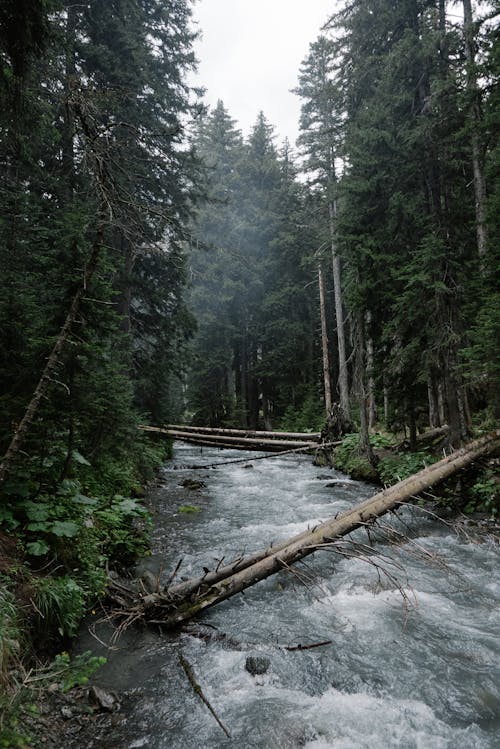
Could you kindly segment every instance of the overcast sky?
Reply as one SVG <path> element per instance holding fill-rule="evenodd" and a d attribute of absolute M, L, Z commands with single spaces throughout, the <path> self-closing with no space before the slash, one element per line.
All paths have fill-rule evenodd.
<path fill-rule="evenodd" d="M 333 13 L 337 4 L 336 0 L 233 0 L 197 0 L 193 7 L 194 18 L 202 32 L 202 39 L 197 42 L 195 49 L 199 62 L 199 71 L 194 83 L 206 87 L 206 102 L 212 107 L 220 98 L 246 136 L 255 122 L 259 111 L 263 110 L 268 120 L 275 126 L 278 146 L 286 136 L 294 145 L 297 135 L 301 100 L 289 91 L 296 86 L 300 64 L 308 53 L 310 43 L 316 39 L 322 25 Z"/>

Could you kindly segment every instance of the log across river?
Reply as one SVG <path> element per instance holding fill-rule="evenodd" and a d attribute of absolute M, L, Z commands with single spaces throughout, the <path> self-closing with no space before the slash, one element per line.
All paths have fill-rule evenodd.
<path fill-rule="evenodd" d="M 369 534 L 361 527 L 334 550 L 324 551 L 297 565 L 295 573 L 287 569 L 205 612 L 201 622 L 189 625 L 190 634 L 159 632 L 142 627 L 125 632 L 115 650 L 108 651 L 89 636 L 79 647 L 106 654 L 109 663 L 96 675 L 97 683 L 124 696 L 122 710 L 107 722 L 103 719 L 101 732 L 73 747 L 149 747 L 153 749 L 191 749 L 224 747 L 296 749 L 416 747 L 497 749 L 500 726 L 499 549 L 492 539 L 475 544 L 418 507 L 405 507 L 379 521 L 380 525 Z M 212 471 L 173 470 L 175 466 L 241 457 L 241 453 L 176 443 L 174 461 L 164 468 L 165 482 L 149 497 L 155 509 L 154 556 L 143 561 L 142 572 L 162 570 L 164 584 L 182 558 L 177 580 L 195 577 L 203 567 L 211 570 L 273 542 L 276 546 L 348 511 L 360 500 L 371 500 L 374 488 L 352 481 L 333 470 L 314 468 L 309 457 L 293 455 L 245 464 L 230 464 Z M 232 737 L 228 739 L 192 688 L 179 661 L 179 653 L 190 665 L 198 683 Z M 201 479 L 206 485 L 195 491 L 181 485 L 186 478 Z M 328 643 L 310 650 L 291 651 L 284 648 L 320 643 Z M 103 627 L 96 632 L 101 641 L 112 636 Z"/>

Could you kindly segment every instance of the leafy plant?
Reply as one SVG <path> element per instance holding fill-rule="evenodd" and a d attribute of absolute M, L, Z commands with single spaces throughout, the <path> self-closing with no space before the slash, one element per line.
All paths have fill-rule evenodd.
<path fill-rule="evenodd" d="M 500 482 L 492 470 L 487 470 L 482 472 L 473 486 L 469 489 L 468 494 L 469 500 L 464 508 L 465 512 L 472 512 L 479 511 L 486 512 L 493 516 L 497 516 L 500 512 Z"/>
<path fill-rule="evenodd" d="M 67 636 L 71 637 L 75 635 L 84 612 L 86 599 L 85 590 L 71 577 L 67 575 L 60 577 L 46 577 L 38 580 L 35 595 L 35 607 L 39 617 L 39 622 L 42 629 L 49 633 L 53 630 L 57 631 L 60 636 Z"/>
<path fill-rule="evenodd" d="M 425 452 L 415 452 L 409 453 L 396 454 L 382 458 L 377 467 L 382 482 L 386 485 L 390 485 L 402 480 L 416 473 L 437 460 L 438 459 Z"/>
<path fill-rule="evenodd" d="M 299 431 L 303 432 L 312 431 L 320 431 L 323 426 L 325 419 L 324 407 L 320 402 L 318 398 L 310 394 L 305 399 L 303 403 L 300 407 L 288 406 L 280 422 L 280 428 L 286 431 Z"/>
<path fill-rule="evenodd" d="M 100 656 L 94 656 L 89 650 L 81 654 L 77 655 L 72 658 L 67 652 L 62 652 L 56 656 L 50 670 L 47 675 L 47 680 L 53 681 L 55 678 L 61 685 L 61 691 L 65 693 L 76 686 L 81 686 L 87 684 L 91 676 L 103 665 L 107 662 L 107 658 Z"/>
<path fill-rule="evenodd" d="M 6 587 L 0 586 L 0 684 L 4 683 L 7 678 L 7 674 L 12 660 L 19 653 L 21 634 L 18 619 L 18 613 L 13 594 Z"/>

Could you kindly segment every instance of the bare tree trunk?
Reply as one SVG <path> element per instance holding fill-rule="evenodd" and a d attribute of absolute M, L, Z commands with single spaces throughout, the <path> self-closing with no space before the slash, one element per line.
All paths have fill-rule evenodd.
<path fill-rule="evenodd" d="M 469 465 L 478 458 L 498 447 L 500 431 L 496 431 L 472 443 L 405 480 L 381 492 L 337 517 L 329 519 L 311 530 L 306 531 L 273 547 L 269 547 L 217 570 L 169 588 L 162 593 L 146 595 L 142 600 L 146 616 L 150 621 L 173 627 L 199 614 L 205 609 L 231 597 L 275 573 L 287 568 L 292 564 L 316 551 L 329 546 L 337 539 L 383 515 L 393 508 L 410 500 L 425 490 L 443 481 Z"/>
<path fill-rule="evenodd" d="M 66 103 L 64 109 L 64 122 L 61 145 L 62 165 L 64 185 L 67 192 L 67 198 L 71 200 L 73 196 L 75 184 L 74 153 L 75 120 L 73 109 L 69 102 L 69 93 L 76 77 L 75 45 L 78 5 L 72 4 L 67 6 L 67 12 L 65 36 L 65 85 Z"/>
<path fill-rule="evenodd" d="M 193 426 L 193 431 L 189 431 L 142 426 L 141 430 L 162 434 L 173 439 L 220 448 L 227 448 L 251 450 L 282 451 L 293 449 L 298 449 L 302 447 L 306 450 L 309 448 L 313 449 L 318 447 L 318 440 L 311 439 L 305 440 L 301 437 L 300 439 L 258 436 L 259 432 L 252 431 L 248 433 L 256 436 L 250 437 L 243 432 L 244 437 L 226 434 L 215 434 L 197 430 Z"/>
<path fill-rule="evenodd" d="M 339 382 L 340 405 L 343 414 L 343 418 L 346 423 L 350 422 L 349 392 L 345 337 L 343 305 L 343 298 L 341 282 L 341 273 L 340 260 L 337 253 L 336 242 L 335 224 L 336 214 L 336 205 L 335 201 L 329 201 L 329 220 L 332 260 L 334 287 L 335 313 L 336 317 L 339 366 Z"/>
<path fill-rule="evenodd" d="M 377 415 L 376 411 L 375 388 L 375 380 L 373 375 L 374 365 L 374 351 L 372 336 L 368 334 L 366 344 L 366 360 L 367 374 L 368 396 L 368 421 L 369 429 L 373 430 L 375 426 Z M 366 317 L 366 323 L 367 329 L 368 331 L 371 323 L 371 312 L 367 310 Z"/>
<path fill-rule="evenodd" d="M 447 420 L 446 415 L 444 393 L 444 387 L 441 379 L 438 384 L 437 394 L 438 400 L 438 405 L 439 419 L 441 424 L 445 424 Z"/>
<path fill-rule="evenodd" d="M 248 425 L 248 376 L 247 372 L 248 364 L 247 337 L 246 329 L 244 330 L 241 346 L 240 362 L 241 394 L 241 417 L 242 425 L 245 429 Z"/>
<path fill-rule="evenodd" d="M 435 382 L 433 376 L 429 375 L 427 380 L 428 400 L 429 426 L 432 428 L 440 427 L 441 423 L 439 416 L 439 410 L 438 401 L 436 393 Z"/>
<path fill-rule="evenodd" d="M 384 423 L 387 429 L 389 422 L 390 407 L 389 400 L 389 392 L 388 388 L 385 384 L 383 390 L 384 412 Z"/>
<path fill-rule="evenodd" d="M 326 320 L 324 286 L 321 266 L 318 266 L 318 279 L 320 306 L 321 329 L 322 343 L 323 367 L 323 373 L 325 400 L 325 409 L 327 414 L 331 412 L 332 404 L 330 372 L 328 345 L 328 338 Z"/>
<path fill-rule="evenodd" d="M 367 375 L 366 370 L 366 354 L 364 324 L 364 316 L 361 312 L 357 314 L 356 327 L 356 390 L 358 395 L 360 420 L 360 447 L 362 452 L 366 457 L 371 465 L 375 465 L 376 460 L 372 449 L 369 437 L 368 396 L 366 382 Z"/>
<path fill-rule="evenodd" d="M 471 144 L 474 185 L 477 247 L 479 256 L 482 257 L 486 254 L 488 241 L 486 215 L 486 181 L 483 166 L 483 155 L 480 142 L 479 131 L 482 119 L 479 91 L 475 66 L 475 38 L 471 0 L 463 0 L 465 53 L 467 61 L 467 74 L 466 85 L 469 98 L 469 111 L 472 122 L 471 137 Z"/>

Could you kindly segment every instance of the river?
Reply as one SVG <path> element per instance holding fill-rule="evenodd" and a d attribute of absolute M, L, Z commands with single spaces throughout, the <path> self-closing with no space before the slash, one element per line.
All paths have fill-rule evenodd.
<path fill-rule="evenodd" d="M 115 649 L 107 650 L 83 634 L 78 647 L 107 655 L 108 663 L 96 674 L 95 683 L 120 695 L 122 710 L 95 723 L 93 739 L 74 746 L 105 749 L 213 749 L 221 747 L 248 749 L 388 749 L 497 749 L 500 745 L 500 580 L 499 547 L 489 538 L 472 543 L 422 508 L 408 507 L 381 522 L 385 527 L 369 536 L 363 529 L 352 535 L 356 545 L 341 543 L 341 554 L 326 550 L 298 565 L 296 574 L 285 571 L 210 610 L 194 627 L 195 634 L 170 634 L 134 627 L 123 635 Z M 154 508 L 153 556 L 143 564 L 167 578 L 180 560 L 179 578 L 198 574 L 203 566 L 213 568 L 222 557 L 227 561 L 301 531 L 371 495 L 374 489 L 330 469 L 314 468 L 309 457 L 288 456 L 252 461 L 256 454 L 175 444 L 174 459 L 165 466 L 160 484 L 149 497 Z M 190 684 L 179 660 L 179 653 L 189 662 L 204 694 L 231 735 L 228 739 Z M 229 461 L 244 457 L 249 461 L 196 470 L 181 466 Z M 185 478 L 200 479 L 205 485 L 196 491 L 180 485 Z M 331 643 L 307 650 L 289 651 L 282 646 L 308 645 L 325 641 Z M 247 670 L 248 658 L 256 660 L 266 673 L 254 675 Z M 110 633 L 101 627 L 99 637 L 104 640 Z"/>

